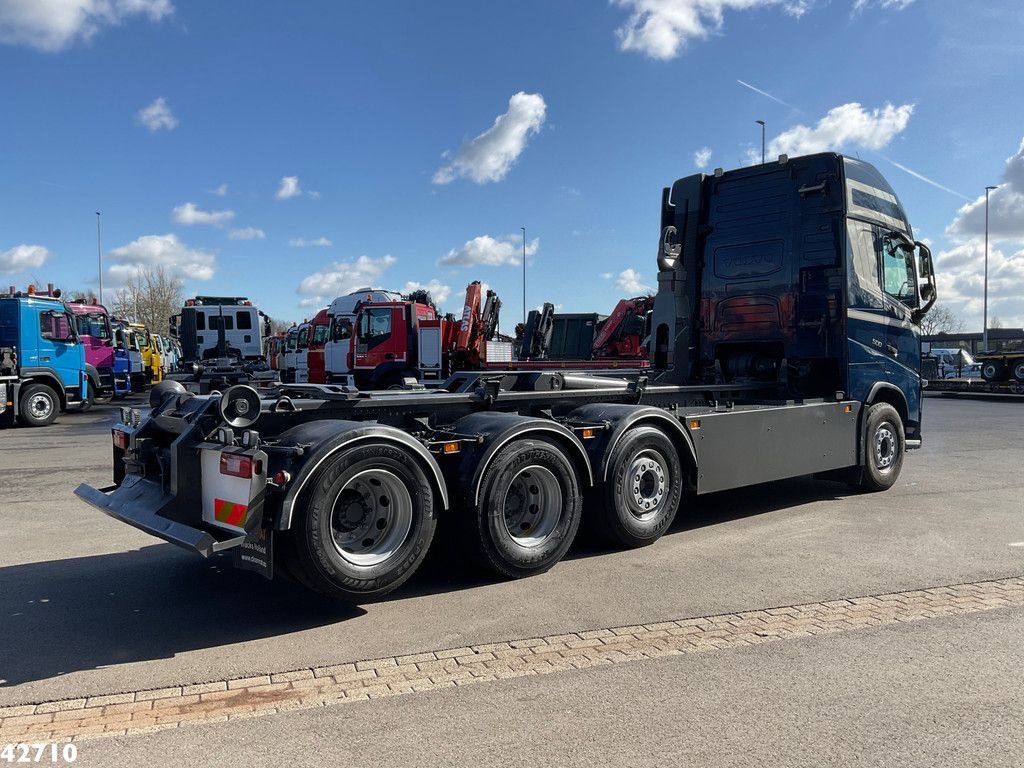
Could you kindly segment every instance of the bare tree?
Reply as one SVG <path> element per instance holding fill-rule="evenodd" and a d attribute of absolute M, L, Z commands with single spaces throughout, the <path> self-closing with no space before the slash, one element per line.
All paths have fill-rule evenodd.
<path fill-rule="evenodd" d="M 921 321 L 922 333 L 926 336 L 931 336 L 943 333 L 958 333 L 963 332 L 965 325 L 963 320 L 946 305 L 934 305 Z"/>
<path fill-rule="evenodd" d="M 180 312 L 183 302 L 182 281 L 169 275 L 161 265 L 154 269 L 139 274 L 132 278 L 116 292 L 113 304 L 114 315 L 144 324 L 151 332 L 167 335 L 170 317 Z"/>
<path fill-rule="evenodd" d="M 274 318 L 271 318 L 271 334 L 274 335 L 285 332 L 294 325 L 294 323 Z"/>
<path fill-rule="evenodd" d="M 98 302 L 98 296 L 94 290 L 90 289 L 80 290 L 76 289 L 68 292 L 65 294 L 69 301 L 77 303 L 90 304 L 95 301 Z"/>
<path fill-rule="evenodd" d="M 1003 329 L 1004 325 L 1003 321 L 999 318 L 994 316 L 989 322 L 989 329 Z"/>

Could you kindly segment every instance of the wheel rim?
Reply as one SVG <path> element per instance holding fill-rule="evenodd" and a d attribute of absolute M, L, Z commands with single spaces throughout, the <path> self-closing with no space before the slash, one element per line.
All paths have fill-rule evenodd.
<path fill-rule="evenodd" d="M 563 509 L 563 496 L 560 483 L 552 471 L 539 465 L 532 465 L 520 469 L 514 477 L 506 494 L 502 512 L 502 519 L 509 534 L 515 542 L 521 546 L 531 548 L 540 546 L 552 535 L 561 517 Z"/>
<path fill-rule="evenodd" d="M 331 514 L 331 529 L 334 546 L 343 559 L 356 567 L 370 567 L 381 564 L 393 556 L 407 539 L 412 528 L 413 516 L 413 501 L 406 484 L 394 472 L 381 468 L 374 468 L 357 473 L 344 484 L 335 500 Z"/>
<path fill-rule="evenodd" d="M 668 473 L 664 457 L 653 451 L 643 451 L 634 458 L 630 466 L 627 478 L 629 490 L 629 511 L 637 520 L 646 521 L 657 515 L 662 507 L 668 488 L 666 477 Z"/>
<path fill-rule="evenodd" d="M 1024 380 L 1024 362 L 1016 366 L 1014 370 L 1014 377 L 1020 380 Z"/>
<path fill-rule="evenodd" d="M 983 369 L 983 376 L 986 378 L 995 378 L 997 371 L 995 364 L 987 364 Z"/>
<path fill-rule="evenodd" d="M 898 439 L 892 424 L 883 421 L 876 430 L 874 440 L 875 457 L 876 467 L 883 473 L 890 471 L 897 455 L 898 449 Z"/>
<path fill-rule="evenodd" d="M 51 399 L 42 393 L 36 393 L 29 400 L 29 410 L 33 417 L 39 419 L 44 419 L 49 417 L 53 409 L 53 405 Z"/>

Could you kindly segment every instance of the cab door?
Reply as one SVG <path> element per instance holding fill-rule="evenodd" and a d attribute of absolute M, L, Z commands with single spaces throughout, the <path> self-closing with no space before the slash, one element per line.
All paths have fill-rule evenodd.
<path fill-rule="evenodd" d="M 83 395 L 85 365 L 84 346 L 80 344 L 74 330 L 73 318 L 65 312 L 58 310 L 43 310 L 38 313 L 40 336 L 38 352 L 38 363 L 40 367 L 53 370 L 73 399 Z"/>

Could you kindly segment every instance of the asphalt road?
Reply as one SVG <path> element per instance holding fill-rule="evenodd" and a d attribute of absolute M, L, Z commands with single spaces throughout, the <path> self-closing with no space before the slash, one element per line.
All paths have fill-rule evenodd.
<path fill-rule="evenodd" d="M 108 484 L 110 409 L 64 416 L 51 428 L 0 430 L 0 706 L 194 682 L 591 628 L 643 623 L 1017 575 L 1024 572 L 1024 451 L 1020 438 L 1024 407 L 1020 403 L 927 399 L 924 448 L 909 455 L 899 484 L 884 495 L 858 495 L 835 483 L 801 479 L 690 500 L 672 531 L 653 547 L 631 552 L 606 551 L 581 542 L 550 574 L 518 582 L 483 581 L 462 566 L 452 551 L 435 556 L 402 590 L 384 602 L 356 608 L 331 603 L 292 586 L 231 569 L 229 559 L 206 561 L 150 538 L 89 508 L 70 493 L 78 483 Z"/>

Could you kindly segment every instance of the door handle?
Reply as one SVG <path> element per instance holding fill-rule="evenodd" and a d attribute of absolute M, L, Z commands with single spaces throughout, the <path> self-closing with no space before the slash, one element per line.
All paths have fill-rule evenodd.
<path fill-rule="evenodd" d="M 388 360 L 394 360 L 395 358 L 395 354 L 393 353 L 386 353 L 385 355 L 385 359 Z"/>
<path fill-rule="evenodd" d="M 896 357 L 898 354 L 898 347 L 888 344 L 887 343 L 886 349 L 892 356 Z"/>

